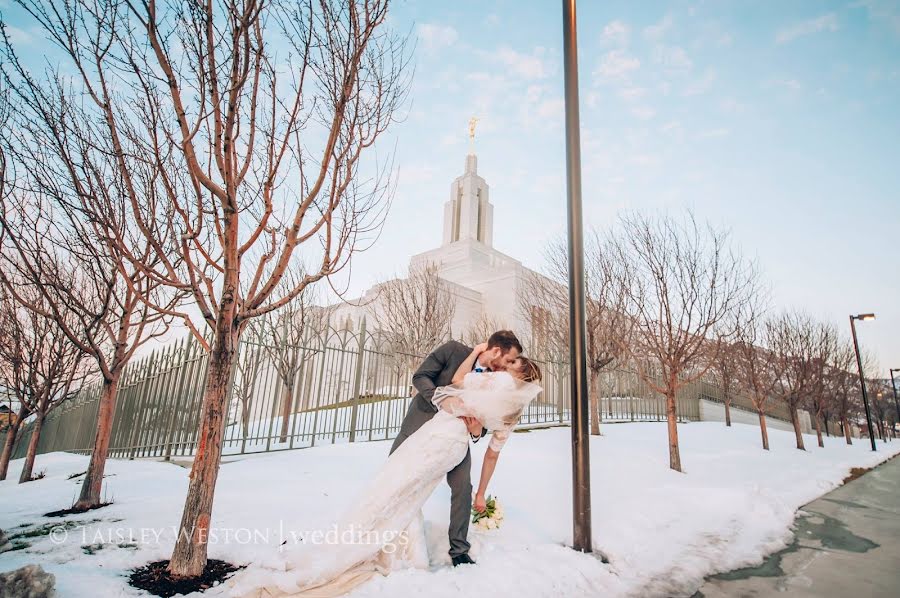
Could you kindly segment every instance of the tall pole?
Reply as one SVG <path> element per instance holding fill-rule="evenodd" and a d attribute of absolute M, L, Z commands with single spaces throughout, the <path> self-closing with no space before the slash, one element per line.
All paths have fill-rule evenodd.
<path fill-rule="evenodd" d="M 861 359 L 858 344 L 855 326 L 855 317 L 851 315 L 850 320 L 852 335 L 856 356 L 860 383 L 865 410 L 867 425 L 872 451 L 876 451 L 876 447 L 873 428 L 869 406 Z"/>
<path fill-rule="evenodd" d="M 900 399 L 898 399 L 898 394 L 897 389 L 894 378 L 894 371 L 900 371 L 900 369 L 890 369 L 890 374 L 893 394 L 895 401 L 895 407 L 897 414 L 897 421 L 900 422 Z"/>
<path fill-rule="evenodd" d="M 579 103 L 577 54 L 576 0 L 563 0 L 564 69 L 566 146 L 566 166 L 568 217 L 569 301 L 570 311 L 569 328 L 570 334 L 572 455 L 573 475 L 573 549 L 584 552 L 591 552 L 591 521 L 588 389 L 586 350 L 585 305 L 581 176 Z"/>

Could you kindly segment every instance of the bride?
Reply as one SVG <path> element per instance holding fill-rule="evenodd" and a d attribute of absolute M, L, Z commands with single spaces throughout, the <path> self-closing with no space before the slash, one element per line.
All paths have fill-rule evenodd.
<path fill-rule="evenodd" d="M 504 442 L 526 407 L 539 393 L 540 368 L 529 359 L 520 356 L 506 372 L 471 372 L 482 347 L 477 347 L 459 368 L 451 386 L 438 387 L 432 400 L 440 411 L 393 452 L 374 478 L 333 527 L 333 541 L 316 544 L 298 544 L 286 547 L 274 562 L 240 572 L 220 586 L 229 596 L 256 597 L 296 596 L 321 598 L 342 595 L 378 573 L 387 575 L 391 570 L 406 567 L 427 568 L 429 564 L 421 508 L 439 483 L 466 455 L 470 435 L 462 416 L 474 417 L 491 430 L 498 443 Z"/>

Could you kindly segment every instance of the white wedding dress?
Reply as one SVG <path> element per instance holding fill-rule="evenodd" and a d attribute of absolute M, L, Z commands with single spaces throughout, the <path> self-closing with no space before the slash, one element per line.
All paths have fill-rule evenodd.
<path fill-rule="evenodd" d="M 274 561 L 261 566 L 253 564 L 219 586 L 230 596 L 262 598 L 289 596 L 316 597 L 322 598 L 342 595 L 378 573 L 386 575 L 392 570 L 407 567 L 427 568 L 429 564 L 421 508 L 445 475 L 462 461 L 467 451 L 469 436 L 465 423 L 458 416 L 474 416 L 492 431 L 509 431 L 516 423 L 522 412 L 541 390 L 540 385 L 519 381 L 506 372 L 468 374 L 462 384 L 437 388 L 433 401 L 438 407 L 453 396 L 462 399 L 450 401 L 437 414 L 401 444 L 336 524 L 336 542 L 288 546 Z"/>

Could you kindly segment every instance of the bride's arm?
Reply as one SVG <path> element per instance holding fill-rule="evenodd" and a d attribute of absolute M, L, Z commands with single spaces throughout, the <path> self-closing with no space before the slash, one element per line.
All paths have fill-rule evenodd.
<path fill-rule="evenodd" d="M 486 507 L 486 492 L 490 481 L 494 472 L 500 453 L 489 447 L 486 451 L 483 461 L 478 489 L 473 503 L 473 507 L 480 512 L 484 511 Z"/>
<path fill-rule="evenodd" d="M 462 362 L 452 378 L 452 384 L 459 384 L 463 382 L 466 375 L 472 371 L 479 355 L 487 349 L 487 343 L 481 343 L 475 347 L 468 357 Z"/>

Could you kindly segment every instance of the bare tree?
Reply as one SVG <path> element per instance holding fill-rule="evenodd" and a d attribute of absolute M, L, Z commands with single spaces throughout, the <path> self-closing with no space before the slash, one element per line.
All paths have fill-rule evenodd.
<path fill-rule="evenodd" d="M 861 397 L 858 396 L 859 386 L 857 374 L 852 370 L 856 367 L 854 347 L 849 340 L 844 339 L 835 352 L 833 360 L 829 384 L 830 391 L 833 396 L 833 403 L 847 444 L 852 446 L 851 418 L 855 420 L 860 408 Z"/>
<path fill-rule="evenodd" d="M 16 336 L 23 333 L 19 328 L 19 312 L 20 306 L 6 293 L 0 287 L 0 381 L 9 403 L 9 417 L 4 444 L 0 458 L 0 480 L 5 480 L 8 472 L 8 465 L 24 422 L 31 414 L 28 404 L 18 399 L 18 393 L 13 388 L 16 379 L 24 379 L 28 377 L 20 373 L 24 364 L 14 350 Z M 17 411 L 13 415 L 13 401 L 14 397 L 18 406 Z"/>
<path fill-rule="evenodd" d="M 589 391 L 591 411 L 591 433 L 599 436 L 601 417 L 599 382 L 601 373 L 614 362 L 623 360 L 635 320 L 627 312 L 628 292 L 632 271 L 628 253 L 608 234 L 595 229 L 587 235 L 585 246 L 585 319 L 587 364 L 590 372 Z M 532 328 L 540 330 L 535 341 L 556 347 L 568 347 L 568 249 L 563 239 L 550 244 L 545 251 L 546 266 L 545 275 L 533 275 L 527 279 L 525 291 L 520 298 L 520 309 L 532 322 Z"/>
<path fill-rule="evenodd" d="M 307 362 L 319 351 L 326 334 L 332 309 L 317 305 L 319 297 L 314 286 L 307 286 L 293 301 L 271 317 L 262 318 L 260 322 L 262 329 L 263 346 L 273 364 L 281 384 L 280 406 L 281 410 L 281 424 L 279 441 L 283 443 L 287 441 L 291 423 L 291 415 L 297 411 L 294 405 L 295 388 L 302 383 L 299 379 Z"/>
<path fill-rule="evenodd" d="M 634 266 L 634 275 L 629 286 L 628 313 L 636 322 L 630 350 L 639 375 L 648 386 L 665 397 L 668 427 L 670 468 L 682 471 L 678 440 L 676 395 L 679 388 L 705 375 L 712 364 L 708 351 L 717 351 L 719 343 L 728 336 L 720 327 L 756 293 L 757 278 L 754 268 L 730 247 L 728 235 L 709 226 L 700 226 L 690 214 L 680 220 L 666 216 L 657 218 L 633 214 L 622 219 L 623 242 L 628 260 Z"/>
<path fill-rule="evenodd" d="M 7 293 L 3 293 L 0 311 L 0 382 L 10 389 L 16 398 L 34 417 L 32 428 L 19 483 L 31 481 L 34 463 L 45 419 L 53 410 L 69 398 L 79 387 L 87 372 L 83 362 L 84 354 L 76 345 L 72 344 L 56 320 L 24 307 Z M 33 288 L 20 289 L 20 296 L 28 297 L 36 302 L 40 302 L 40 292 Z M 4 471 L 8 465 L 8 460 L 3 466 Z"/>
<path fill-rule="evenodd" d="M 737 320 L 738 325 L 733 346 L 736 353 L 736 369 L 740 385 L 748 391 L 752 403 L 758 414 L 763 450 L 769 450 L 766 417 L 777 380 L 780 376 L 781 363 L 774 352 L 770 349 L 768 335 L 769 329 L 763 321 L 765 309 L 760 302 L 752 300 L 745 304 L 743 313 Z"/>
<path fill-rule="evenodd" d="M 876 432 L 882 441 L 886 441 L 889 437 L 888 430 L 892 425 L 892 411 L 890 401 L 893 397 L 889 379 L 885 380 L 880 377 L 881 369 L 875 354 L 866 351 L 863 356 L 863 369 L 866 380 L 867 394 L 870 406 L 870 412 Z"/>
<path fill-rule="evenodd" d="M 492 317 L 482 312 L 477 319 L 469 324 L 462 336 L 462 341 L 473 347 L 485 341 L 495 332 L 499 330 L 505 330 L 509 328 L 508 324 L 504 321 L 495 317 Z M 451 331 L 451 337 L 454 332 Z"/>
<path fill-rule="evenodd" d="M 250 437 L 250 421 L 253 399 L 256 394 L 259 380 L 264 368 L 264 362 L 263 358 L 266 352 L 264 345 L 265 338 L 261 320 L 249 323 L 244 333 L 242 348 L 239 355 L 234 364 L 235 375 L 234 380 L 232 399 L 238 408 L 243 440 Z"/>
<path fill-rule="evenodd" d="M 174 578 L 197 577 L 205 569 L 209 525 L 220 458 L 228 389 L 240 336 L 249 321 L 289 304 L 306 286 L 338 272 L 377 235 L 394 186 L 392 162 L 363 162 L 404 101 L 408 87 L 406 42 L 384 29 L 388 0 L 280 3 L 256 0 L 158 5 L 157 1 L 75 0 L 50 4 L 36 0 L 18 0 L 66 56 L 79 78 L 71 83 L 92 117 L 94 150 L 114 158 L 115 175 L 129 222 L 134 222 L 155 258 L 148 261 L 110 222 L 110 210 L 104 198 L 87 206 L 90 216 L 111 232 L 105 242 L 124 254 L 131 265 L 154 282 L 191 295 L 191 309 L 175 309 L 146 298 L 158 312 L 181 318 L 210 353 L 201 407 L 197 447 L 179 533 L 168 570 Z M 290 266 L 299 262 L 302 246 L 305 262 L 317 265 L 291 288 L 282 281 Z M 276 55 L 276 49 L 288 48 L 289 55 Z"/>
<path fill-rule="evenodd" d="M 825 413 L 833 404 L 834 395 L 830 391 L 832 365 L 839 347 L 839 336 L 836 328 L 832 324 L 820 323 L 817 328 L 816 343 L 813 352 L 810 366 L 812 379 L 810 385 L 810 391 L 807 397 L 807 406 L 814 420 L 817 437 L 817 443 L 820 448 L 824 448 L 824 440 L 822 434 L 822 424 Z"/>
<path fill-rule="evenodd" d="M 397 278 L 378 285 L 378 297 L 370 304 L 369 309 L 378 331 L 385 335 L 396 357 L 395 368 L 412 367 L 425 355 L 449 338 L 451 324 L 456 308 L 456 300 L 447 282 L 439 277 L 437 266 L 431 265 L 411 272 L 407 278 Z"/>
<path fill-rule="evenodd" d="M 808 402 L 817 389 L 817 372 L 824 367 L 819 357 L 823 342 L 823 327 L 807 314 L 797 311 L 783 313 L 767 322 L 769 329 L 768 336 L 771 350 L 775 353 L 780 363 L 780 374 L 775 385 L 775 396 L 785 404 L 789 412 L 795 435 L 797 449 L 805 450 L 799 418 L 799 408 Z"/>
<path fill-rule="evenodd" d="M 128 218 L 112 156 L 94 150 L 100 141 L 91 131 L 90 116 L 80 109 L 62 77 L 50 74 L 42 85 L 32 77 L 4 36 L 1 47 L 4 58 L 1 77 L 17 105 L 10 127 L 3 131 L 0 144 L 18 172 L 11 189 L 0 198 L 0 282 L 21 304 L 45 318 L 54 318 L 71 343 L 97 363 L 103 382 L 91 460 L 74 510 L 86 510 L 100 505 L 102 482 L 116 406 L 119 380 L 136 349 L 166 332 L 170 318 L 151 309 L 150 301 L 171 306 L 178 302 L 179 292 L 161 293 L 159 283 L 134 266 L 117 247 L 107 242 L 114 235 L 124 240 L 131 255 L 150 264 L 156 261 L 151 245 Z M 92 206 L 102 203 L 106 211 L 99 217 L 91 211 Z M 27 297 L 18 290 L 25 287 L 41 291 Z"/>
<path fill-rule="evenodd" d="M 725 423 L 727 427 L 731 427 L 731 405 L 734 395 L 734 391 L 738 381 L 738 371 L 740 356 L 740 349 L 734 344 L 724 340 L 719 346 L 717 351 L 713 351 L 712 365 L 710 371 L 714 379 L 722 391 L 722 399 L 725 410 Z"/>

